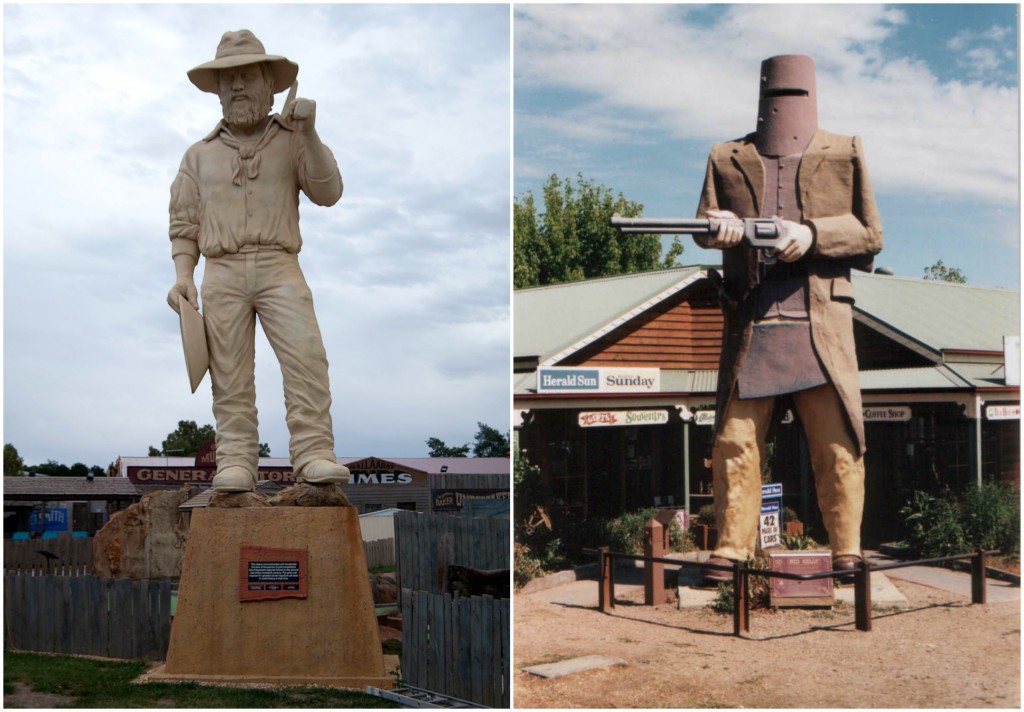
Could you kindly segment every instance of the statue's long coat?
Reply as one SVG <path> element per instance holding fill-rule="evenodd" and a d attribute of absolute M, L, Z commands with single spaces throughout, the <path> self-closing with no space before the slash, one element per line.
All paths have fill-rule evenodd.
<path fill-rule="evenodd" d="M 874 256 L 882 249 L 882 228 L 869 181 L 859 137 L 843 136 L 820 130 L 816 132 L 800 161 L 797 178 L 802 222 L 810 225 L 815 236 L 813 247 L 803 259 L 808 263 L 809 311 L 813 345 L 844 406 L 850 431 L 862 455 L 865 447 L 861 397 L 852 323 L 853 288 L 850 279 L 850 268 L 871 271 Z M 756 252 L 745 243 L 723 251 L 723 305 L 725 324 L 717 392 L 717 432 L 724 420 L 725 407 L 735 391 L 738 369 L 748 350 L 751 338 L 754 301 L 752 297 L 757 278 Z M 704 218 L 709 210 L 730 210 L 740 217 L 760 217 L 765 193 L 764 167 L 750 134 L 744 138 L 715 145 L 709 157 L 706 176 L 697 215 Z"/>

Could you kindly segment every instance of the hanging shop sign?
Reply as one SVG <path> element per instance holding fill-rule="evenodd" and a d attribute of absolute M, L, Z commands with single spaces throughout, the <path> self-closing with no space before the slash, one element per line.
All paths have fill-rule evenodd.
<path fill-rule="evenodd" d="M 985 409 L 985 416 L 987 420 L 1020 420 L 1020 405 L 1004 404 L 999 405 L 988 405 Z"/>
<path fill-rule="evenodd" d="M 912 414 L 912 410 L 910 406 L 903 405 L 899 406 L 872 406 L 863 408 L 863 417 L 866 422 L 907 422 L 911 420 Z"/>
<path fill-rule="evenodd" d="M 466 500 L 486 499 L 505 500 L 509 499 L 510 493 L 508 489 L 499 490 L 463 489 L 458 490 L 451 489 L 447 490 L 430 490 L 433 502 L 432 511 L 437 512 L 457 512 L 461 510 Z"/>
<path fill-rule="evenodd" d="M 716 414 L 714 410 L 700 410 L 694 412 L 694 424 L 698 426 L 715 426 L 715 418 Z"/>
<path fill-rule="evenodd" d="M 665 410 L 625 410 L 621 411 L 605 411 L 581 412 L 578 416 L 578 423 L 580 427 L 603 427 L 649 425 L 663 425 L 669 422 L 669 413 Z"/>
<path fill-rule="evenodd" d="M 550 367 L 537 369 L 537 393 L 647 393 L 660 391 L 660 369 L 655 368 L 591 367 Z"/>

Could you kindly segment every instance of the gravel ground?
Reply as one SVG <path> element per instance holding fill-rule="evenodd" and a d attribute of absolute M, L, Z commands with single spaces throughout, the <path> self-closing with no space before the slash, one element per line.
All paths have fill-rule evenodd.
<path fill-rule="evenodd" d="M 642 606 L 642 592 L 620 600 L 609 615 L 588 607 L 545 602 L 532 595 L 516 595 L 514 609 L 514 703 L 517 708 L 698 707 L 805 708 L 1020 708 L 1020 602 L 972 606 L 969 598 L 912 583 L 894 582 L 910 603 L 908 610 L 874 610 L 872 632 L 856 631 L 852 606 L 838 606 L 830 610 L 791 609 L 751 612 L 750 635 L 742 639 L 732 636 L 732 617 L 706 609 L 679 609 L 673 605 Z M 549 679 L 523 672 L 521 668 L 589 655 L 608 655 L 626 660 L 624 665 Z"/>

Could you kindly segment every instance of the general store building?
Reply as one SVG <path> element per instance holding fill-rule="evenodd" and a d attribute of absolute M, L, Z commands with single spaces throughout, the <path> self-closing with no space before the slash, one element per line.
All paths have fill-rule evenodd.
<path fill-rule="evenodd" d="M 560 508 L 587 516 L 611 516 L 646 506 L 671 506 L 693 513 L 712 501 L 710 450 L 723 318 L 707 268 L 696 266 L 519 290 L 514 293 L 514 422 L 517 445 L 542 472 Z M 1019 482 L 1019 345 L 1020 295 L 1013 291 L 857 272 L 852 277 L 855 292 L 854 321 L 867 435 L 865 545 L 873 546 L 896 535 L 899 509 L 913 490 L 939 492 L 946 485 L 956 489 L 973 482 Z M 812 527 L 821 527 L 806 446 L 791 409 L 782 398 L 769 439 L 771 481 L 783 483 L 784 503 Z"/>
<path fill-rule="evenodd" d="M 477 499 L 509 500 L 510 459 L 506 457 L 476 458 L 381 458 L 371 457 L 341 457 L 337 461 L 350 469 L 350 482 L 340 485 L 350 501 L 362 513 L 392 508 L 414 511 L 460 513 L 466 501 Z M 209 497 L 207 490 L 216 471 L 215 451 L 212 442 L 195 457 L 119 457 L 115 465 L 118 475 L 134 484 L 140 492 L 193 485 L 203 491 L 193 506 L 204 506 Z M 295 483 L 295 476 L 288 458 L 261 458 L 257 467 L 260 490 L 270 494 Z"/>

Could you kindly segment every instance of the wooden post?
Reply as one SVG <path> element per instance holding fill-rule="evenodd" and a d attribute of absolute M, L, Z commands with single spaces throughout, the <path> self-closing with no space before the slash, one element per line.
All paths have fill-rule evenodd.
<path fill-rule="evenodd" d="M 612 597 L 609 572 L 611 557 L 607 555 L 610 547 L 604 546 L 598 548 L 599 555 L 598 566 L 599 600 L 599 610 L 603 612 L 606 610 Z"/>
<path fill-rule="evenodd" d="M 855 619 L 856 629 L 865 632 L 870 632 L 872 627 L 871 608 L 872 610 L 870 579 L 870 565 L 866 560 L 862 560 L 855 574 L 854 584 L 855 602 Z"/>
<path fill-rule="evenodd" d="M 747 574 L 743 569 L 743 563 L 735 561 L 733 572 L 734 598 L 734 635 L 739 636 L 745 633 L 749 633 L 749 603 Z"/>
<path fill-rule="evenodd" d="M 645 605 L 658 605 L 665 602 L 664 572 L 664 564 L 649 561 L 644 561 L 645 567 L 644 587 L 645 597 Z M 664 543 L 665 536 L 667 529 L 657 518 L 653 518 L 644 525 L 644 555 L 648 557 L 664 557 L 666 553 Z"/>
<path fill-rule="evenodd" d="M 975 550 L 972 560 L 972 577 L 971 581 L 972 595 L 972 604 L 985 604 L 987 600 L 986 577 L 986 570 L 985 553 L 981 548 Z"/>

